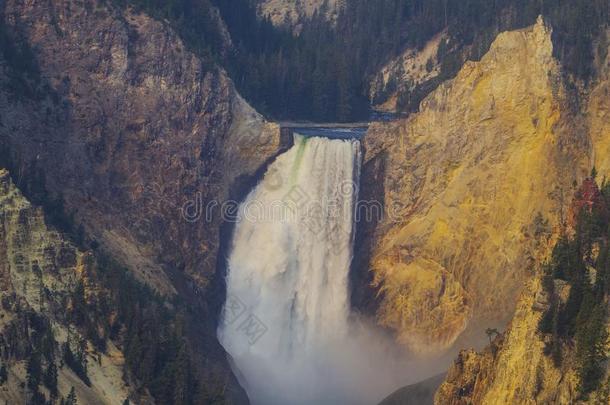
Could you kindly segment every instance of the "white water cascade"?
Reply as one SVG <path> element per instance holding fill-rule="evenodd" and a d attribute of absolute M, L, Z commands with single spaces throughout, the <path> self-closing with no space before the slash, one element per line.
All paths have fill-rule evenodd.
<path fill-rule="evenodd" d="M 253 404 L 366 404 L 378 401 L 405 382 L 406 371 L 402 357 L 388 340 L 350 312 L 348 276 L 352 255 L 354 212 L 360 163 L 360 144 L 358 140 L 332 139 L 295 135 L 295 145 L 272 163 L 262 181 L 249 195 L 240 208 L 228 262 L 227 285 L 227 299 L 218 333 L 219 339 L 231 357 L 234 371 Z"/>

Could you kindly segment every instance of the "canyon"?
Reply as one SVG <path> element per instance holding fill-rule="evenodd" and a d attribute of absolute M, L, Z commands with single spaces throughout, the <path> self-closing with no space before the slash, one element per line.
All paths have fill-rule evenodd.
<path fill-rule="evenodd" d="M 467 63 L 453 80 L 445 82 L 422 101 L 420 112 L 406 119 L 386 124 L 372 124 L 365 139 L 364 174 L 371 166 L 372 182 L 383 181 L 383 206 L 392 208 L 393 215 L 377 226 L 371 268 L 381 298 L 376 314 L 380 323 L 396 330 L 400 340 L 417 351 L 430 352 L 449 349 L 459 337 L 489 325 L 500 325 L 508 320 L 513 310 L 523 279 L 532 275 L 532 264 L 540 252 L 539 245 L 544 242 L 532 237 L 534 218 L 542 212 L 551 230 L 558 227 L 562 208 L 562 195 L 568 195 L 573 181 L 582 178 L 591 170 L 587 139 L 571 137 L 578 123 L 565 109 L 566 97 L 552 52 L 550 32 L 541 20 L 533 28 L 500 34 L 481 61 Z M 382 181 L 374 172 L 383 173 Z"/>
<path fill-rule="evenodd" d="M 95 0 L 8 0 L 2 5 L 3 27 L 22 60 L 3 52 L 0 63 L 0 156 L 8 171 L 0 170 L 2 318 L 0 328 L 9 376 L 0 397 L 10 402 L 23 401 L 28 365 L 39 344 L 32 333 L 10 331 L 35 330 L 32 313 L 53 333 L 52 355 L 42 361 L 46 369 L 68 341 L 79 343 L 81 360 L 86 359 L 89 384 L 68 366 L 58 368 L 58 395 L 68 397 L 73 386 L 80 403 L 117 403 L 127 398 L 136 403 L 163 403 L 169 396 L 177 403 L 268 403 L 275 393 L 266 378 L 281 384 L 284 403 L 297 393 L 302 403 L 320 400 L 378 401 L 396 388 L 445 371 L 452 358 L 458 354 L 435 398 L 437 404 L 559 402 L 576 402 L 575 368 L 568 364 L 558 369 L 544 353 L 544 338 L 536 330 L 546 304 L 540 269 L 564 229 L 575 190 L 595 168 L 599 179 L 610 176 L 610 143 L 608 31 L 595 44 L 594 77 L 588 82 L 570 79 L 553 52 L 553 30 L 541 16 L 533 26 L 500 33 L 480 60 L 466 62 L 455 76 L 429 89 L 415 112 L 390 121 L 372 122 L 361 141 L 307 139 L 260 115 L 238 92 L 232 80 L 216 59 L 193 51 L 167 21 L 156 19 L 133 7 L 121 7 Z M 315 240 L 305 230 L 230 222 L 224 209 L 239 213 L 239 203 L 279 193 L 273 175 L 279 166 L 312 195 L 324 194 L 347 177 L 358 185 L 358 201 L 382 206 L 383 216 L 349 223 L 340 240 Z M 165 303 L 143 312 L 167 311 L 167 332 L 158 341 L 179 341 L 176 357 L 188 363 L 187 388 L 177 386 L 170 393 L 158 391 L 159 379 L 135 367 L 127 320 L 113 322 L 120 312 L 120 294 L 102 311 L 99 304 L 117 287 L 103 271 L 108 256 L 146 291 L 142 302 Z M 410 48 L 380 68 L 368 95 L 387 110 L 397 110 L 393 80 L 404 93 L 437 77 L 440 61 L 435 59 L 444 34 L 440 33 L 421 50 Z M 237 297 L 273 328 L 264 338 L 291 343 L 284 351 L 244 344 L 245 335 L 226 335 L 222 307 Z M 275 24 L 301 25 L 323 6 L 332 22 L 340 2 L 260 2 L 258 10 Z M 396 365 L 381 388 L 374 384 L 386 338 L 390 345 L 432 365 L 411 375 Z M 347 346 L 354 316 L 375 333 L 375 338 L 342 354 L 325 355 L 324 348 Z M 338 390 L 332 384 L 316 373 L 322 363 L 346 377 L 366 368 L 353 353 L 371 351 L 370 368 Z M 81 289 L 90 319 L 86 322 L 61 307 L 79 302 Z M 279 374 L 296 357 L 305 365 L 286 380 Z M 220 15 L 215 15 L 227 49 L 234 45 Z M 329 255 L 334 242 L 351 246 L 338 257 Z M 498 329 L 498 337 L 486 348 L 485 328 Z M 345 224 L 327 221 L 327 236 Z M 90 329 L 95 329 L 108 347 L 102 350 Z M 326 263 L 307 263 L 308 257 L 330 257 Z M 262 358 L 267 363 L 266 373 L 252 365 Z M 265 296 L 249 296 L 253 284 Z M 591 399 L 604 400 L 603 387 Z M 19 338 L 29 342 L 26 348 L 17 347 Z M 320 331 L 337 332 L 331 340 Z M 300 237 L 305 245 L 288 245 Z"/>
<path fill-rule="evenodd" d="M 2 93 L 0 105 L 2 147 L 14 179 L 25 179 L 21 186 L 51 202 L 70 217 L 71 227 L 86 234 L 86 245 L 98 247 L 130 270 L 137 279 L 168 299 L 179 296 L 195 307 L 198 320 L 189 321 L 193 355 L 199 365 L 207 392 L 227 392 L 227 385 L 233 378 L 214 331 L 218 310 L 223 294 L 215 280 L 221 237 L 221 212 L 216 210 L 209 219 L 203 211 L 210 201 L 224 201 L 239 194 L 251 175 L 278 151 L 280 143 L 279 126 L 266 121 L 239 96 L 224 71 L 189 52 L 176 34 L 162 23 L 130 9 L 118 9 L 97 1 L 86 1 L 80 4 L 69 1 L 6 2 L 3 12 L 16 43 L 35 50 L 37 65 L 28 84 L 37 95 Z M 8 87 L 14 74 L 9 62 L 4 61 L 1 81 Z"/>

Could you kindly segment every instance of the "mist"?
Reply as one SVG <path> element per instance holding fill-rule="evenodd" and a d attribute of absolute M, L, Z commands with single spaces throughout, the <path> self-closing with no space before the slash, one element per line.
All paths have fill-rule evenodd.
<path fill-rule="evenodd" d="M 384 331 L 350 309 L 348 275 L 353 253 L 353 214 L 360 168 L 360 142 L 353 139 L 308 138 L 296 135 L 294 146 L 271 165 L 264 178 L 241 205 L 228 263 L 227 298 L 223 312 L 223 321 L 218 331 L 219 340 L 230 355 L 234 372 L 253 404 L 369 404 L 378 402 L 397 388 L 432 375 L 437 370 L 433 363 L 414 360 Z"/>

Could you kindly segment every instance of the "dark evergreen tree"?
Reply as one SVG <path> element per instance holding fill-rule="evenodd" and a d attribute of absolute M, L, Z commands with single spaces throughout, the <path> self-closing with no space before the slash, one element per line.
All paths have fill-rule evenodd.
<path fill-rule="evenodd" d="M 63 358 L 64 362 L 86 385 L 90 386 L 91 383 L 87 374 L 87 367 L 86 356 L 80 345 L 78 350 L 75 354 L 72 350 L 69 342 L 63 343 Z"/>
<path fill-rule="evenodd" d="M 241 93 L 260 111 L 274 118 L 329 120 L 355 120 L 368 118 L 368 79 L 385 63 L 407 48 L 421 49 L 434 35 L 446 29 L 452 44 L 443 42 L 438 54 L 441 65 L 440 77 L 425 83 L 412 94 L 408 92 L 399 94 L 399 104 L 405 109 L 415 108 L 423 96 L 442 81 L 455 75 L 465 58 L 478 59 L 485 53 L 498 32 L 532 25 L 541 13 L 553 27 L 554 52 L 569 73 L 586 80 L 593 74 L 593 43 L 608 21 L 608 0 L 496 0 L 492 2 L 484 0 L 352 0 L 345 2 L 333 25 L 328 22 L 323 12 L 316 13 L 303 27 L 298 36 L 284 28 L 276 28 L 266 19 L 259 18 L 255 2 L 248 0 L 114 0 L 119 5 L 131 5 L 145 10 L 154 16 L 168 20 L 194 50 L 227 68 Z M 219 28 L 219 23 L 211 9 L 212 5 L 218 8 L 229 30 L 234 45 L 228 48 Z M 471 49 L 471 55 L 463 54 L 462 49 Z"/>
<path fill-rule="evenodd" d="M 26 367 L 27 377 L 27 385 L 29 389 L 33 392 L 37 390 L 41 380 L 42 372 L 41 361 L 39 353 L 33 352 L 30 356 L 27 363 Z"/>
<path fill-rule="evenodd" d="M 54 361 L 52 359 L 48 365 L 43 378 L 44 385 L 48 388 L 51 398 L 57 398 L 58 394 L 57 378 L 58 376 L 57 372 L 57 368 Z"/>
<path fill-rule="evenodd" d="M 8 381 L 8 371 L 5 364 L 2 364 L 2 366 L 0 366 L 0 385 L 2 385 L 6 382 Z"/>
<path fill-rule="evenodd" d="M 68 396 L 65 401 L 65 405 L 77 405 L 78 402 L 77 399 L 74 386 L 72 387 L 70 391 Z"/>
<path fill-rule="evenodd" d="M 592 175 L 577 192 L 571 208 L 576 211 L 576 221 L 573 237 L 563 236 L 556 244 L 553 250 L 551 263 L 545 267 L 543 286 L 550 299 L 549 308 L 541 319 L 538 329 L 540 333 L 552 335 L 545 348 L 545 354 L 552 355 L 556 366 L 560 364 L 562 344 L 576 347 L 575 361 L 579 379 L 579 391 L 582 399 L 586 399 L 588 395 L 599 387 L 604 376 L 607 357 L 606 348 L 608 337 L 606 326 L 608 321 L 607 305 L 609 289 L 609 256 L 610 225 L 607 213 L 607 186 L 602 182 L 601 196 L 593 182 L 595 170 Z M 566 304 L 560 305 L 554 291 L 554 279 L 561 279 L 568 282 L 571 289 Z M 592 256 L 594 243 L 599 251 L 594 261 Z"/>

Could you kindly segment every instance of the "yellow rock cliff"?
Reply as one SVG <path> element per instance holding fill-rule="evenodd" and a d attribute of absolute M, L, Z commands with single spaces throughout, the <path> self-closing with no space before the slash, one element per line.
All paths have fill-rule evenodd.
<path fill-rule="evenodd" d="M 378 297 L 376 315 L 379 323 L 395 331 L 400 341 L 416 352 L 427 354 L 450 349 L 459 337 L 471 342 L 472 335 L 484 340 L 484 327 L 502 325 L 510 318 L 524 281 L 533 275 L 533 263 L 546 249 L 546 241 L 558 228 L 565 216 L 565 206 L 572 191 L 572 183 L 587 174 L 591 167 L 591 140 L 600 148 L 607 137 L 607 100 L 591 104 L 594 139 L 588 139 L 583 120 L 574 118 L 569 111 L 559 65 L 552 55 L 551 32 L 540 18 L 537 24 L 529 28 L 500 34 L 480 62 L 467 62 L 455 79 L 444 83 L 421 103 L 420 112 L 398 122 L 373 124 L 365 140 L 364 185 L 372 170 L 383 170 L 383 203 L 386 215 L 376 228 L 376 242 L 370 265 Z M 606 87 L 598 90 L 602 95 L 608 92 Z M 600 151 L 600 162 L 605 162 Z"/>

